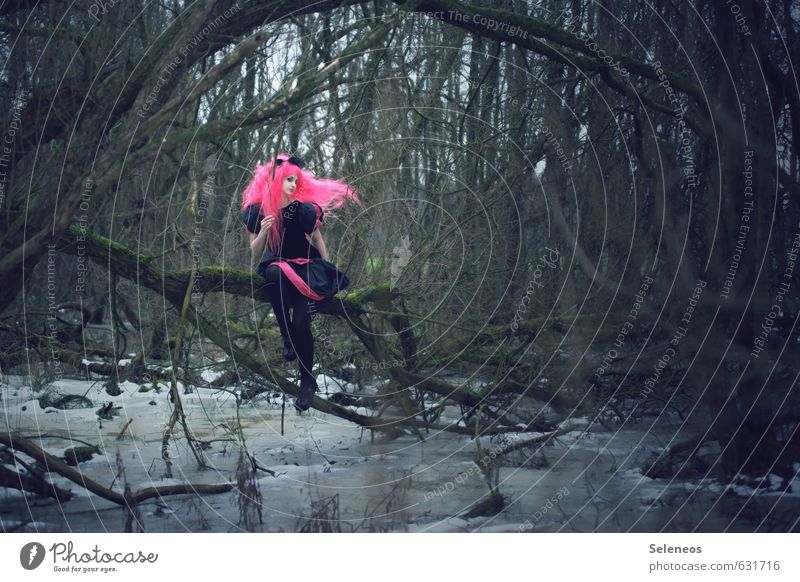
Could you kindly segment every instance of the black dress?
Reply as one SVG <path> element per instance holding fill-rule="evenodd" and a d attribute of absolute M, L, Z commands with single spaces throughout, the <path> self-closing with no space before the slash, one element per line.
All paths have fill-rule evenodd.
<path fill-rule="evenodd" d="M 305 238 L 315 230 L 317 223 L 322 224 L 324 211 L 318 204 L 311 202 L 300 203 L 296 200 L 282 210 L 282 228 L 280 249 L 277 255 L 267 247 L 260 260 L 257 270 L 261 275 L 266 277 L 266 269 L 271 265 L 277 265 L 300 293 L 309 298 L 317 301 L 330 297 L 349 286 L 349 278 L 331 263 L 323 259 L 317 249 Z M 259 205 L 255 204 L 246 208 L 242 214 L 242 219 L 248 231 L 255 234 L 259 233 L 261 227 L 260 223 L 264 216 Z"/>

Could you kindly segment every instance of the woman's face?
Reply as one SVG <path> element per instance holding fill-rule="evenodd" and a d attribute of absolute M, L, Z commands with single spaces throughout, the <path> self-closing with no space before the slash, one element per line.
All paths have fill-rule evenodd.
<path fill-rule="evenodd" d="M 295 175 L 289 175 L 284 179 L 283 186 L 283 191 L 285 196 L 291 197 L 296 189 L 298 177 Z"/>

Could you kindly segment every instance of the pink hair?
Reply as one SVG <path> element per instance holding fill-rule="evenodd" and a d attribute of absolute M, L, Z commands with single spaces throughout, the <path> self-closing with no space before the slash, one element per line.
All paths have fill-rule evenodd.
<path fill-rule="evenodd" d="M 274 158 L 263 165 L 257 164 L 253 177 L 242 193 L 242 210 L 254 204 L 259 204 L 263 215 L 272 215 L 275 219 L 268 237 L 269 249 L 276 253 L 280 244 L 281 220 L 281 205 L 283 198 L 283 182 L 288 176 L 297 175 L 297 183 L 292 198 L 302 202 L 313 202 L 319 205 L 329 217 L 334 215 L 329 211 L 342 206 L 348 198 L 363 206 L 356 191 L 345 182 L 331 179 L 317 179 L 308 171 L 286 161 L 290 156 L 284 152 L 275 156 L 285 162 L 276 166 Z"/>

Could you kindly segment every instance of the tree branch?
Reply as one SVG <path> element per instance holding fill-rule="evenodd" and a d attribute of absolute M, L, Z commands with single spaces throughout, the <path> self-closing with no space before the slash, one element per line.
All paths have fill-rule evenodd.
<path fill-rule="evenodd" d="M 0 444 L 4 444 L 13 450 L 23 453 L 44 464 L 48 472 L 54 472 L 107 500 L 122 506 L 129 507 L 134 506 L 150 498 L 192 493 L 197 494 L 215 494 L 228 492 L 234 488 L 234 483 L 225 483 L 209 485 L 199 484 L 185 484 L 148 488 L 137 491 L 127 497 L 100 484 L 84 476 L 81 472 L 45 451 L 30 441 L 5 432 L 0 432 Z"/>

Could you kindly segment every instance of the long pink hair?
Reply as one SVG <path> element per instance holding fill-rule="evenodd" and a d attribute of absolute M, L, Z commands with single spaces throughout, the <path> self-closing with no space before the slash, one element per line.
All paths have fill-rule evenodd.
<path fill-rule="evenodd" d="M 334 216 L 330 211 L 343 205 L 348 198 L 363 206 L 354 188 L 343 181 L 330 179 L 317 179 L 310 172 L 291 163 L 286 163 L 290 156 L 284 152 L 275 157 L 285 161 L 277 166 L 273 158 L 265 164 L 257 164 L 253 177 L 242 193 L 242 210 L 254 204 L 259 204 L 263 215 L 272 215 L 275 220 L 268 236 L 268 247 L 276 253 L 280 244 L 281 220 L 281 204 L 283 200 L 283 182 L 288 176 L 297 175 L 297 183 L 292 198 L 302 202 L 315 202 L 324 210 L 327 216 Z"/>

